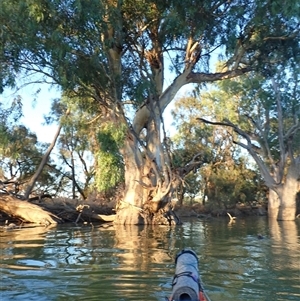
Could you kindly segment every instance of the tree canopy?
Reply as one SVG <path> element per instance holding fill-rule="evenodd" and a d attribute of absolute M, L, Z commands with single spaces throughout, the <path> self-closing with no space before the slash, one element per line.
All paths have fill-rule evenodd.
<path fill-rule="evenodd" d="M 217 89 L 208 93 L 208 97 L 214 103 L 213 114 L 197 119 L 206 123 L 224 127 L 236 133 L 232 137 L 233 142 L 246 150 L 256 163 L 266 184 L 270 190 L 269 197 L 269 207 L 296 208 L 296 196 L 300 186 L 299 182 L 300 170 L 300 134 L 299 67 L 291 60 L 292 64 L 278 65 L 277 70 L 274 68 L 272 77 L 256 73 L 250 73 L 239 78 L 217 84 Z M 225 106 L 227 107 L 220 116 L 220 108 Z M 233 105 L 234 109 L 230 111 Z"/>
<path fill-rule="evenodd" d="M 247 153 L 243 152 L 234 142 L 237 137 L 232 129 L 227 129 L 221 126 L 210 127 L 203 123 L 199 123 L 199 116 L 204 116 L 208 119 L 213 120 L 222 120 L 224 116 L 229 117 L 235 115 L 236 109 L 236 101 L 230 97 L 227 98 L 221 97 L 223 90 L 217 92 L 210 88 L 206 93 L 204 92 L 197 96 L 192 95 L 181 98 L 175 102 L 175 107 L 172 113 L 176 122 L 177 133 L 173 139 L 175 145 L 174 150 L 175 158 L 180 157 L 180 160 L 186 160 L 186 157 L 190 157 L 189 153 L 198 154 L 198 165 L 192 174 L 187 176 L 183 185 L 185 191 L 199 195 L 207 205 L 220 208 L 232 206 L 238 203 L 244 203 L 249 204 L 257 201 L 263 203 L 265 202 L 265 198 L 261 196 L 263 189 L 263 184 L 260 176 L 257 170 L 250 161 Z M 218 93 L 219 97 L 214 94 Z"/>
<path fill-rule="evenodd" d="M 177 1 L 104 1 L 93 0 L 85 1 L 33 1 L 10 1 L 2 0 L 1 5 L 1 87 L 14 84 L 17 73 L 24 69 L 29 76 L 37 72 L 43 75 L 45 80 L 51 80 L 67 90 L 79 89 L 85 95 L 94 95 L 93 90 L 97 89 L 106 95 L 121 100 L 132 100 L 141 104 L 151 91 L 160 94 L 165 74 L 164 57 L 169 57 L 171 67 L 177 75 L 194 62 L 200 62 L 194 71 L 207 70 L 207 62 L 213 50 L 222 46 L 224 50 L 223 55 L 230 58 L 227 62 L 228 67 L 237 69 L 241 63 L 252 67 L 272 64 L 276 60 L 297 55 L 295 36 L 299 35 L 299 4 L 290 1 L 283 6 L 280 1 L 229 1 L 221 0 L 196 2 L 192 0 L 187 2 Z M 200 81 L 201 74 L 192 73 L 189 78 L 190 83 Z M 164 74 L 160 76 L 158 70 Z"/>
<path fill-rule="evenodd" d="M 7 87 L 16 85 L 20 73 L 29 82 L 49 82 L 60 86 L 65 97 L 73 99 L 77 109 L 81 107 L 82 113 L 90 113 L 89 120 L 98 130 L 97 136 L 103 152 L 100 161 L 107 155 L 106 164 L 109 160 L 124 164 L 125 189 L 123 202 L 119 205 L 118 218 L 120 223 L 133 223 L 148 222 L 169 200 L 181 179 L 192 170 L 192 163 L 179 169 L 173 168 L 164 129 L 162 114 L 183 86 L 189 84 L 200 84 L 236 77 L 251 71 L 259 71 L 266 76 L 273 75 L 276 65 L 290 59 L 299 57 L 299 3 L 291 1 L 282 6 L 280 1 L 205 0 L 197 1 L 116 0 L 72 0 L 68 1 L 54 0 L 31 0 L 19 1 L 2 0 L 0 10 L 1 43 L 0 48 L 0 91 Z M 222 68 L 216 71 L 211 65 L 211 58 L 217 55 L 224 62 Z M 109 140 L 109 148 L 105 148 L 105 142 Z M 115 169 L 115 175 L 122 169 Z M 110 131 L 111 124 L 115 132 Z"/>

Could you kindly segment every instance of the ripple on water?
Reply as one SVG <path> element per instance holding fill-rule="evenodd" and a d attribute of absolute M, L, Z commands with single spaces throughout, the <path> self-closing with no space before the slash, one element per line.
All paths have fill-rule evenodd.
<path fill-rule="evenodd" d="M 10 231 L 10 233 L 1 233 L 0 255 L 1 259 L 1 301 L 20 300 L 104 300 L 108 301 L 161 300 L 170 295 L 172 278 L 174 273 L 174 257 L 184 247 L 192 247 L 199 256 L 199 269 L 207 291 L 213 301 L 236 300 L 242 301 L 253 300 L 300 300 L 299 288 L 299 234 L 292 234 L 286 244 L 283 237 L 270 230 L 265 220 L 253 221 L 238 221 L 229 227 L 227 222 L 220 220 L 207 222 L 188 220 L 183 227 L 170 228 L 166 227 L 149 227 L 111 228 L 107 229 L 86 227 L 62 226 L 49 230 L 41 229 L 21 234 L 20 231 Z M 262 233 L 266 237 L 262 240 L 257 239 L 257 232 Z M 278 224 L 278 234 L 282 224 Z"/>

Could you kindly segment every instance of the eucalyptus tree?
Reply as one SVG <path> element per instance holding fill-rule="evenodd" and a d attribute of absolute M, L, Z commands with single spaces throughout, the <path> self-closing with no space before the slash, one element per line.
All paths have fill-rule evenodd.
<path fill-rule="evenodd" d="M 5 126 L 5 135 L 1 135 L 0 142 L 0 172 L 1 191 L 8 194 L 23 197 L 29 182 L 34 178 L 35 171 L 41 162 L 46 146 L 39 143 L 35 134 L 31 132 L 24 126 L 20 124 L 15 124 L 11 127 Z M 39 173 L 39 178 L 35 180 L 36 188 L 31 187 L 31 192 L 35 195 L 39 195 L 52 192 L 55 185 L 57 175 L 58 177 L 58 172 L 53 161 L 49 160 L 44 166 L 43 170 Z"/>
<path fill-rule="evenodd" d="M 246 150 L 256 163 L 258 167 L 266 185 L 269 189 L 268 200 L 268 211 L 269 217 L 281 220 L 294 220 L 296 215 L 296 198 L 300 188 L 300 113 L 299 66 L 290 61 L 285 64 L 285 69 L 281 64 L 277 66 L 268 77 L 251 73 L 238 79 L 222 82 L 216 91 L 210 93 L 210 98 L 215 102 L 215 108 L 230 104 L 233 98 L 236 109 L 233 115 L 225 115 L 221 118 L 208 120 L 204 118 L 199 119 L 205 122 L 229 128 L 237 134 L 234 142 Z"/>
<path fill-rule="evenodd" d="M 235 115 L 237 104 L 234 99 L 228 98 L 223 103 L 217 102 L 211 97 L 214 92 L 208 89 L 206 93 L 201 93 L 201 97 L 192 94 L 181 98 L 176 101 L 172 112 L 178 132 L 173 138 L 174 143 L 173 150 L 176 160 L 179 155 L 184 159 L 187 153 L 199 154 L 197 160 L 197 165 L 193 175 L 188 175 L 183 182 L 184 190 L 191 191 L 202 196 L 203 203 L 212 207 L 218 207 L 218 209 L 234 205 L 239 202 L 248 203 L 258 199 L 257 193 L 260 188 L 260 179 L 255 168 L 250 167 L 250 163 L 245 154 L 241 153 L 240 148 L 233 143 L 233 137 L 236 136 L 233 130 L 227 130 L 220 126 L 213 127 L 203 124 L 199 124 L 199 116 L 204 116 L 208 119 L 217 120 Z"/>
<path fill-rule="evenodd" d="M 6 192 L 7 190 L 7 186 L 12 186 L 15 188 L 11 189 L 14 193 L 18 185 L 15 175 L 15 171 L 11 168 L 10 159 L 14 160 L 18 156 L 20 149 L 16 148 L 11 145 L 11 141 L 15 135 L 12 133 L 17 131 L 17 127 L 13 128 L 13 127 L 19 120 L 22 116 L 22 104 L 20 98 L 16 98 L 11 104 L 7 105 L 0 103 L 0 175 L 1 191 Z"/>
<path fill-rule="evenodd" d="M 42 75 L 41 80 L 49 81 L 58 84 L 66 94 L 75 95 L 82 100 L 93 100 L 99 107 L 98 111 L 100 116 L 97 120 L 102 122 L 119 132 L 116 143 L 125 167 L 125 186 L 124 197 L 117 209 L 116 223 L 133 224 L 155 222 L 155 214 L 167 204 L 170 197 L 178 182 L 178 173 L 173 171 L 164 133 L 162 114 L 182 86 L 192 83 L 199 84 L 238 76 L 252 69 L 270 64 L 276 53 L 281 53 L 280 60 L 290 54 L 297 36 L 299 9 L 298 4 L 291 1 L 282 7 L 281 1 L 204 0 L 200 1 L 110 0 L 72 0 L 68 1 L 52 0 L 32 0 L 28 1 L 2 0 L 0 10 L 1 42 L 1 89 L 15 83 L 14 79 L 19 72 L 27 72 L 29 79 L 31 74 L 38 73 Z M 210 56 L 218 48 L 227 62 L 221 72 L 213 72 L 209 67 Z M 189 172 L 189 165 L 181 171 Z"/>
<path fill-rule="evenodd" d="M 95 167 L 93 155 L 95 152 L 95 136 L 96 134 L 93 127 L 88 124 L 87 114 L 80 109 L 80 106 L 74 106 L 70 98 L 64 96 L 60 99 L 55 99 L 52 103 L 51 114 L 45 119 L 50 123 L 60 120 L 62 126 L 61 133 L 58 140 L 57 147 L 59 155 L 57 159 L 61 162 L 60 164 L 62 168 L 64 176 L 70 183 L 72 198 L 76 198 L 78 192 L 84 200 L 85 198 L 86 200 L 88 191 L 92 191 L 92 184 L 95 172 Z M 67 111 L 68 109 L 68 114 L 61 118 L 62 112 Z"/>
<path fill-rule="evenodd" d="M 23 115 L 23 102 L 21 96 L 17 96 L 12 102 L 0 103 L 0 174 L 1 192 L 18 196 L 18 198 L 28 198 L 30 194 L 34 197 L 38 195 L 56 195 L 57 190 L 60 190 L 59 185 L 60 179 L 62 172 L 60 168 L 56 166 L 50 155 L 55 143 L 56 137 L 50 145 L 38 141 L 37 136 L 21 123 L 21 118 Z M 57 137 L 61 128 L 59 127 L 56 135 Z"/>

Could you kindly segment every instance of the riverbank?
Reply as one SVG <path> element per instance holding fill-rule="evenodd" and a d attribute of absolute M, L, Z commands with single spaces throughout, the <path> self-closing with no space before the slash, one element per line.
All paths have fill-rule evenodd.
<path fill-rule="evenodd" d="M 175 208 L 177 214 L 181 217 L 189 217 L 210 218 L 215 217 L 215 218 L 224 216 L 228 216 L 228 212 L 232 217 L 251 216 L 267 216 L 267 205 L 253 205 L 237 204 L 233 206 L 226 208 L 219 208 L 214 205 L 214 206 L 208 204 L 206 206 L 199 203 L 197 203 L 190 205 L 185 205 Z"/>
<path fill-rule="evenodd" d="M 63 198 L 46 198 L 39 200 L 35 200 L 29 203 L 35 205 L 36 205 L 58 218 L 61 223 L 69 222 L 78 223 L 97 223 L 112 222 L 114 218 L 116 203 L 113 199 L 109 200 L 100 198 L 90 198 L 86 200 Z M 174 209 L 179 218 L 191 217 L 195 217 L 207 219 L 212 218 L 216 218 L 224 216 L 234 217 L 249 216 L 267 216 L 267 205 L 251 205 L 237 204 L 229 208 L 219 208 L 214 205 L 208 204 L 205 206 L 199 203 L 195 203 L 193 204 L 184 204 L 180 206 L 176 205 Z M 2 212 L 0 212 L 0 225 L 13 223 L 17 225 L 22 224 L 22 219 Z"/>

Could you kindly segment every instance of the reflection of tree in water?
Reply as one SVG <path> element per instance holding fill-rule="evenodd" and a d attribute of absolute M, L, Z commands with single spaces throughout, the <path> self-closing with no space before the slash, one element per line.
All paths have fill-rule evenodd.
<path fill-rule="evenodd" d="M 37 259 L 43 257 L 44 251 L 44 245 L 47 238 L 47 232 L 51 231 L 51 227 L 32 227 L 28 226 L 28 227 L 19 228 L 11 230 L 5 231 L 1 234 L 1 254 L 0 258 L 2 261 L 2 255 L 7 259 L 12 258 L 10 259 L 19 258 L 26 253 L 26 258 L 35 258 Z"/>
<path fill-rule="evenodd" d="M 269 219 L 269 225 L 272 242 L 271 249 L 273 256 L 273 264 L 275 269 L 280 269 L 284 270 L 288 269 L 295 270 L 299 273 L 300 265 L 300 257 L 299 238 L 300 234 L 298 231 L 297 225 L 295 221 L 280 221 Z"/>
<path fill-rule="evenodd" d="M 108 236 L 104 238 L 99 232 L 98 229 L 94 229 L 90 226 L 84 227 L 70 227 L 70 225 L 65 226 L 59 226 L 59 227 L 47 232 L 47 236 L 43 245 L 42 252 L 44 257 L 55 262 L 55 266 L 61 267 L 75 265 L 88 265 L 98 263 L 101 261 L 101 252 L 97 250 L 101 250 L 102 246 L 107 246 L 109 240 Z"/>
<path fill-rule="evenodd" d="M 127 226 L 119 225 L 115 225 L 115 248 L 125 251 L 123 253 L 119 253 L 118 256 L 122 261 L 122 265 L 124 269 L 133 269 L 143 271 L 147 271 L 150 269 L 150 265 L 155 264 L 170 264 L 173 260 L 173 253 L 175 242 L 175 237 L 172 235 L 173 229 L 166 226 L 147 226 L 125 225 Z"/>
<path fill-rule="evenodd" d="M 300 260 L 299 237 L 299 232 L 297 223 L 294 221 L 277 221 L 269 218 L 270 239 L 271 241 L 270 246 L 269 263 L 270 275 L 274 284 L 270 295 L 271 299 L 269 300 L 296 300 L 297 296 L 299 297 L 299 282 Z"/>
<path fill-rule="evenodd" d="M 66 298 L 72 294 L 83 299 L 99 296 L 101 300 L 144 300 L 141 295 L 149 300 L 161 300 L 171 292 L 171 283 L 175 267 L 174 260 L 177 252 L 189 246 L 198 254 L 200 275 L 213 300 L 250 300 L 252 292 L 260 300 L 293 300 L 299 291 L 299 225 L 295 222 L 284 222 L 270 221 L 266 218 L 251 218 L 244 220 L 240 219 L 228 226 L 228 219 L 214 219 L 207 221 L 189 220 L 179 227 L 141 226 L 111 226 L 107 228 L 86 226 L 79 227 L 62 225 L 51 229 L 41 227 L 29 229 L 18 229 L 1 233 L 1 248 L 0 257 L 4 264 L 4 275 L 13 275 L 18 291 L 32 292 L 32 278 L 43 293 L 56 294 Z M 26 275 L 21 273 L 15 276 L 14 269 L 26 270 Z M 12 280 L 7 277 L 4 283 L 8 287 Z M 257 237 L 258 232 L 264 236 L 263 240 Z M 50 284 L 47 289 L 45 283 Z"/>
<path fill-rule="evenodd" d="M 156 263 L 173 262 L 176 251 L 174 252 L 175 238 L 173 229 L 169 227 L 149 226 L 116 226 L 118 225 L 107 228 L 101 227 L 83 227 L 79 228 L 71 227 L 60 227 L 50 231 L 44 228 L 43 232 L 49 232 L 43 236 L 43 241 L 37 246 L 42 257 L 51 258 L 61 267 L 68 265 L 93 265 L 110 264 L 121 267 L 136 268 L 146 271 L 151 263 Z M 29 236 L 37 239 L 35 233 Z M 8 240 L 11 241 L 11 235 Z M 169 249 L 165 249 L 167 245 Z"/>
<path fill-rule="evenodd" d="M 114 267 L 115 286 L 114 290 L 118 296 L 130 296 L 130 300 L 141 300 L 141 291 L 148 300 L 162 300 L 166 294 L 161 288 L 169 285 L 167 290 L 171 292 L 171 280 L 173 276 L 174 268 L 174 253 L 176 238 L 174 234 L 174 229 L 167 226 L 157 226 L 115 225 L 115 239 L 114 248 L 120 252 L 113 254 L 117 257 L 118 265 Z"/>

